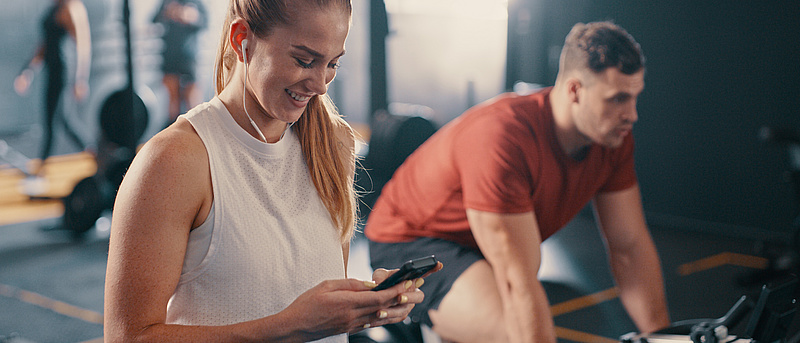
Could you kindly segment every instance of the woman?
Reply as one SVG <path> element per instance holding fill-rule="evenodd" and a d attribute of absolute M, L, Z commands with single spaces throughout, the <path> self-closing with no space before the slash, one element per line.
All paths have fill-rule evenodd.
<path fill-rule="evenodd" d="M 421 281 L 403 283 L 383 291 L 371 292 L 374 282 L 345 279 L 349 245 L 355 221 L 354 166 L 354 133 L 335 111 L 325 95 L 343 53 L 351 16 L 350 0 L 231 0 L 217 60 L 217 97 L 197 107 L 150 140 L 138 154 L 120 188 L 115 205 L 105 291 L 105 340 L 110 341 L 185 341 L 189 342 L 296 341 L 324 340 L 344 343 L 349 332 L 401 321 L 424 296 L 417 288 Z M 386 278 L 390 272 L 378 270 L 372 275 L 376 283 Z"/>
<path fill-rule="evenodd" d="M 199 0 L 163 0 L 159 9 L 154 17 L 153 22 L 162 25 L 164 32 L 162 37 L 164 45 L 161 55 L 162 59 L 163 83 L 169 95 L 168 117 L 168 124 L 174 122 L 179 114 L 187 108 L 193 107 L 200 103 L 201 95 L 195 84 L 195 72 L 198 37 L 200 31 L 207 25 L 207 15 L 203 2 Z"/>
<path fill-rule="evenodd" d="M 41 147 L 40 166 L 32 173 L 42 178 L 44 162 L 50 155 L 53 143 L 54 130 L 53 126 L 56 116 L 58 107 L 66 81 L 65 72 L 67 70 L 61 49 L 62 40 L 70 37 L 75 44 L 77 65 L 75 69 L 74 85 L 73 90 L 75 99 L 82 100 L 88 95 L 89 89 L 88 83 L 91 61 L 91 37 L 88 16 L 84 4 L 79 0 L 54 0 L 53 4 L 47 11 L 42 21 L 43 40 L 36 51 L 34 56 L 15 79 L 14 84 L 15 91 L 20 95 L 24 95 L 30 87 L 36 70 L 40 69 L 43 63 L 47 73 L 47 82 L 44 95 L 45 105 L 45 132 Z M 69 138 L 83 150 L 84 146 L 83 141 L 70 127 L 62 115 L 61 119 Z"/>

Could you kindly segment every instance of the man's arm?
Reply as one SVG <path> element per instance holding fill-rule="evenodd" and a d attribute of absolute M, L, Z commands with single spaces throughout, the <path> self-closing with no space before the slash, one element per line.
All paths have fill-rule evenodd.
<path fill-rule="evenodd" d="M 624 190 L 599 194 L 594 199 L 595 213 L 601 230 L 605 236 L 611 269 L 619 288 L 621 301 L 637 327 L 642 332 L 651 332 L 670 325 L 666 302 L 662 272 L 658 255 L 644 218 L 639 187 L 636 185 Z"/>
<path fill-rule="evenodd" d="M 537 278 L 541 260 L 540 244 L 541 240 L 537 223 L 533 212 L 518 214 L 500 214 L 467 209 L 467 217 L 473 234 L 482 252 L 493 270 L 503 309 L 503 316 L 506 326 L 508 342 L 556 342 L 553 320 L 549 308 L 549 304 L 543 287 Z"/>

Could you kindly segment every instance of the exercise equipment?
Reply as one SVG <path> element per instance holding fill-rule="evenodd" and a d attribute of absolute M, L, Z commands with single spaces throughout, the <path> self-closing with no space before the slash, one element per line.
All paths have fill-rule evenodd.
<path fill-rule="evenodd" d="M 765 269 L 749 273 L 739 277 L 739 283 L 745 286 L 756 286 L 763 281 L 782 277 L 787 274 L 800 275 L 800 206 L 798 212 L 791 225 L 792 231 L 790 239 L 773 242 L 767 241 L 758 242 L 757 249 L 759 254 L 767 259 L 767 265 Z M 768 144 L 775 144 L 785 148 L 788 158 L 789 168 L 786 174 L 794 193 L 796 205 L 800 205 L 800 134 L 794 129 L 786 127 L 777 127 L 763 126 L 759 133 L 760 140 Z"/>
<path fill-rule="evenodd" d="M 368 151 L 362 163 L 363 169 L 359 168 L 356 182 L 361 191 L 365 192 L 360 203 L 360 215 L 365 219 L 380 194 L 383 187 L 389 180 L 397 169 L 413 151 L 414 151 L 437 130 L 436 125 L 428 119 L 418 110 L 411 109 L 397 113 L 391 113 L 385 110 L 378 111 L 373 117 L 371 125 L 371 135 L 369 140 Z"/>
<path fill-rule="evenodd" d="M 125 30 L 127 87 L 110 94 L 101 107 L 99 118 L 101 130 L 96 158 L 98 169 L 97 173 L 78 182 L 70 194 L 63 199 L 65 212 L 60 228 L 79 234 L 91 229 L 104 211 L 112 208 L 117 191 L 126 171 L 133 159 L 140 139 L 145 133 L 148 123 L 148 113 L 146 104 L 134 90 L 129 1 L 125 0 L 123 4 L 123 24 Z"/>
<path fill-rule="evenodd" d="M 797 311 L 797 305 L 795 295 L 798 289 L 798 279 L 793 276 L 788 276 L 778 281 L 766 284 L 762 288 L 758 298 L 755 302 L 746 296 L 742 296 L 724 316 L 716 319 L 698 319 L 675 322 L 668 327 L 650 334 L 627 333 L 620 338 L 620 343 L 683 343 L 687 342 L 696 343 L 782 343 L 787 342 L 788 329 Z M 749 314 L 749 319 L 741 336 L 731 335 L 732 330 Z M 791 339 L 796 342 L 797 336 Z"/>
<path fill-rule="evenodd" d="M 28 164 L 30 159 L 18 151 L 14 149 L 4 140 L 0 138 L 0 160 L 3 160 L 10 164 L 12 167 L 17 169 L 21 172 L 26 176 L 33 176 L 28 169 Z"/>
<path fill-rule="evenodd" d="M 123 14 L 122 18 L 124 30 L 126 71 L 127 81 L 126 87 L 111 94 L 102 105 L 100 113 L 100 125 L 102 130 L 101 139 L 114 144 L 120 147 L 135 150 L 138 143 L 146 129 L 148 121 L 148 113 L 146 105 L 140 96 L 135 92 L 134 85 L 133 65 L 129 0 L 124 0 L 122 6 Z"/>
<path fill-rule="evenodd" d="M 101 215 L 104 208 L 100 182 L 96 176 L 90 176 L 79 181 L 74 187 L 71 193 L 63 199 L 64 209 L 64 214 L 62 220 L 64 229 L 67 229 L 77 234 L 84 233 L 93 227 L 96 221 Z"/>

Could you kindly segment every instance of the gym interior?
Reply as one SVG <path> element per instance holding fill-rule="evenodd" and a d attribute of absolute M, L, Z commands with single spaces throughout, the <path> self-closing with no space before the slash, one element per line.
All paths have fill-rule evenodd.
<path fill-rule="evenodd" d="M 750 313 L 729 329 L 740 334 L 760 320 L 773 320 L 774 341 L 800 342 L 800 316 L 795 316 L 797 289 L 780 288 L 799 270 L 798 233 L 800 226 L 800 69 L 797 64 L 800 53 L 800 3 L 790 0 L 760 1 L 504 0 L 353 0 L 353 21 L 342 65 L 328 93 L 362 140 L 364 162 L 378 160 L 363 200 L 370 203 L 385 180 L 381 168 L 391 170 L 428 136 L 472 106 L 506 91 L 524 92 L 554 84 L 563 37 L 576 22 L 610 20 L 626 29 L 641 45 L 647 59 L 646 88 L 639 98 L 635 158 L 646 218 L 661 259 L 672 322 L 711 323 L 727 314 L 742 296 L 768 299 L 780 310 L 765 309 L 761 319 Z M 35 78 L 27 95 L 17 95 L 12 80 L 35 52 L 40 18 L 52 0 L 4 1 L 0 13 L 0 43 L 5 47 L 0 56 L 0 342 L 103 342 L 103 292 L 113 196 L 133 150 L 162 129 L 168 118 L 167 99 L 160 69 L 161 33 L 151 20 L 160 0 L 84 0 L 91 26 L 92 56 L 89 96 L 81 103 L 65 96 L 60 104 L 65 120 L 87 144 L 79 147 L 65 136 L 62 123 L 56 123 L 54 148 L 45 170 L 46 188 L 32 196 L 25 183 L 41 149 L 44 81 Z M 618 342 L 637 330 L 621 305 L 590 207 L 585 209 L 563 229 L 542 244 L 543 261 L 539 277 L 546 290 L 559 342 Z M 213 63 L 227 1 L 204 0 L 210 17 L 199 39 L 197 79 L 204 101 L 213 97 Z M 377 342 L 439 342 L 429 328 L 393 327 L 365 330 Z M 104 106 L 115 93 L 132 88 L 136 104 L 127 122 L 103 117 Z M 367 247 L 362 233 L 355 236 L 348 268 L 350 277 L 370 279 Z M 74 61 L 75 54 L 65 47 L 66 61 Z M 686 335 L 668 342 L 692 342 Z M 388 162 L 381 152 L 401 160 Z"/>

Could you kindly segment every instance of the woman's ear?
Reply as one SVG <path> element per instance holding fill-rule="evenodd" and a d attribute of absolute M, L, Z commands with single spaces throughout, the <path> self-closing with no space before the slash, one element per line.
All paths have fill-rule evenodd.
<path fill-rule="evenodd" d="M 247 56 L 245 50 L 247 48 L 247 44 L 250 40 L 248 39 L 250 34 L 249 26 L 247 24 L 243 19 L 240 18 L 233 21 L 230 28 L 229 33 L 229 43 L 232 47 L 234 51 L 237 55 L 237 57 L 240 62 L 244 62 L 245 57 Z"/>

